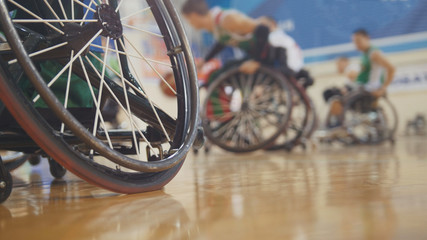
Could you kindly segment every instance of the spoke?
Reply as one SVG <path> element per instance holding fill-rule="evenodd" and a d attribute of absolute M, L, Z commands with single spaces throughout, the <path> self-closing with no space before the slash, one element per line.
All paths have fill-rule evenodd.
<path fill-rule="evenodd" d="M 209 99 L 209 101 L 213 102 L 213 100 L 215 100 L 220 103 L 221 106 L 224 107 L 230 107 L 231 105 L 231 101 L 230 99 L 226 99 L 230 101 L 226 101 L 225 99 L 222 99 L 219 97 L 210 96 Z"/>
<path fill-rule="evenodd" d="M 149 66 L 158 76 L 168 87 L 176 96 L 177 94 L 176 90 L 171 87 L 170 85 L 165 79 L 157 70 L 147 59 L 132 43 L 124 34 L 123 36 L 124 38 L 131 46 L 144 60 Z M 122 44 L 124 45 L 123 42 Z"/>
<path fill-rule="evenodd" d="M 230 84 L 231 82 L 232 86 L 234 89 L 233 88 L 233 93 L 237 91 L 240 91 L 241 93 L 241 90 L 236 81 L 233 80 L 239 80 L 235 78 L 237 77 L 235 76 L 232 77 L 234 78 L 230 80 Z"/>
<path fill-rule="evenodd" d="M 52 50 L 59 48 L 68 44 L 68 42 L 65 42 L 60 44 L 41 50 L 30 54 L 29 55 L 30 58 Z M 17 59 L 16 59 L 9 61 L 8 64 L 12 64 L 17 62 Z"/>
<path fill-rule="evenodd" d="M 102 99 L 103 88 L 105 80 L 106 66 L 107 65 L 106 62 L 108 58 L 108 52 L 109 54 L 108 48 L 110 41 L 110 37 L 107 37 L 106 43 L 107 47 L 107 50 L 104 55 L 104 64 L 103 64 L 101 76 L 99 89 L 98 98 L 98 103 L 100 103 Z M 96 136 L 97 129 L 98 125 L 98 119 L 100 114 L 98 111 L 95 116 L 95 120 L 94 124 L 93 135 Z"/>
<path fill-rule="evenodd" d="M 225 132 L 231 128 L 229 128 L 230 126 L 232 127 L 239 123 L 240 118 L 240 114 L 239 114 L 231 120 L 225 124 L 216 129 L 215 128 L 216 134 L 213 136 L 216 138 L 220 136 L 220 135 L 224 135 Z"/>
<path fill-rule="evenodd" d="M 90 11 L 94 12 L 95 14 L 96 12 L 97 11 L 93 9 L 89 6 L 85 4 L 78 0 L 73 0 L 74 2 L 84 7 Z"/>
<path fill-rule="evenodd" d="M 82 19 L 84 20 L 87 18 L 87 14 L 88 15 L 90 10 L 87 8 L 84 15 Z M 91 0 L 90 4 L 89 5 L 90 8 L 93 3 L 96 7 L 97 6 L 96 2 L 93 1 L 95 0 Z M 82 26 L 84 22 L 81 22 L 80 25 Z"/>
<path fill-rule="evenodd" d="M 13 4 L 30 15 L 37 19 L 42 20 L 42 18 L 37 15 L 21 5 L 13 0 L 9 0 L 9 2 Z M 54 30 L 58 32 L 63 35 L 65 34 L 65 33 L 51 24 L 49 23 L 44 23 L 48 26 Z"/>
<path fill-rule="evenodd" d="M 74 13 L 75 15 L 75 10 L 73 2 L 73 0 L 70 0 L 71 8 L 71 17 L 73 21 L 75 18 Z"/>
<path fill-rule="evenodd" d="M 254 116 L 255 119 L 263 119 L 268 123 L 273 126 L 277 126 L 278 123 L 276 122 L 272 122 L 271 119 L 268 119 L 268 116 L 272 114 L 261 115 L 259 112 L 251 110 L 248 112 L 253 116 Z"/>
<path fill-rule="evenodd" d="M 209 119 L 215 121 L 220 121 L 224 119 L 228 119 L 233 117 L 237 114 L 234 112 L 228 112 L 223 115 L 218 117 L 214 115 L 212 118 Z"/>
<path fill-rule="evenodd" d="M 241 123 L 239 125 L 239 129 L 241 133 L 239 138 L 238 136 L 237 140 L 236 145 L 242 147 L 244 146 L 245 139 L 248 134 L 245 132 L 246 128 L 246 122 L 247 120 L 245 114 L 244 116 L 243 114 Z"/>
<path fill-rule="evenodd" d="M 104 85 L 110 93 L 111 95 L 119 106 L 124 112 L 127 116 L 127 111 L 110 87 L 106 84 L 104 82 Z M 154 149 L 150 143 L 142 132 L 133 120 L 130 122 L 135 126 L 138 132 L 142 137 L 152 151 L 155 152 Z M 91 67 L 98 76 L 99 77 L 101 78 L 101 76 L 96 68 L 88 57 L 86 55 L 86 60 L 87 60 Z M 155 155 L 158 157 L 158 154 Z"/>
<path fill-rule="evenodd" d="M 99 103 L 98 103 L 90 81 L 89 77 L 87 73 L 87 70 L 84 64 L 81 56 L 79 56 L 79 60 L 83 70 L 85 77 L 86 80 L 88 84 L 89 89 L 91 93 L 92 98 L 94 102 L 94 104 L 96 108 L 97 113 L 99 113 L 101 122 L 102 125 L 105 130 L 107 140 L 111 149 L 113 149 L 113 145 L 109 135 L 108 129 L 107 128 L 103 117 L 101 113 L 101 107 Z"/>
<path fill-rule="evenodd" d="M 118 52 L 116 52 L 116 56 L 118 61 L 120 72 L 120 78 L 122 82 L 123 90 L 124 96 L 125 94 L 125 99 L 127 110 L 129 116 L 129 120 L 131 123 L 132 119 L 132 113 L 130 107 L 129 99 L 128 98 L 128 94 L 125 81 L 124 80 L 123 71 L 120 56 Z M 134 125 L 131 125 L 133 138 L 139 160 L 140 158 L 140 151 L 137 139 L 136 140 L 135 130 L 133 126 Z M 118 49 L 117 41 L 114 41 L 115 50 L 116 49 Z"/>
<path fill-rule="evenodd" d="M 238 117 L 240 118 L 239 120 L 239 124 L 236 124 L 234 128 L 235 129 L 234 133 L 231 138 L 231 144 L 235 144 L 233 145 L 238 146 L 238 141 L 237 141 L 240 136 L 241 138 L 241 134 L 239 130 L 240 130 L 241 125 L 240 123 L 242 119 L 242 116 Z"/>
<path fill-rule="evenodd" d="M 262 141 L 260 137 L 261 137 L 263 136 L 259 136 L 258 133 L 260 133 L 259 129 L 260 128 L 255 125 L 255 127 L 252 126 L 254 125 L 251 121 L 250 124 L 249 128 L 251 131 L 255 143 L 258 144 Z M 257 128 L 258 130 L 258 131 L 256 130 Z"/>
<path fill-rule="evenodd" d="M 250 98 L 251 94 L 251 92 L 254 90 L 250 87 L 252 87 L 252 83 L 254 82 L 254 75 L 249 75 L 247 81 L 243 86 L 244 96 L 244 100 L 248 100 Z"/>
<path fill-rule="evenodd" d="M 116 52 L 114 53 L 118 52 L 122 55 L 125 55 L 142 60 L 144 60 L 144 58 L 141 57 L 133 54 L 122 52 L 124 51 L 119 51 L 115 49 L 111 49 L 110 47 L 109 51 Z M 171 64 L 163 62 L 148 58 L 146 58 L 146 60 L 150 62 L 155 63 L 168 67 L 172 68 L 173 66 Z M 103 46 L 95 44 L 91 44 L 92 47 L 104 50 L 107 49 Z"/>
<path fill-rule="evenodd" d="M 170 137 L 165 128 L 152 101 L 148 96 L 146 97 L 149 102 L 154 113 L 161 127 L 163 132 L 167 138 L 167 139 L 170 143 L 171 141 Z M 135 68 L 132 61 L 131 62 L 129 58 L 127 58 L 131 65 L 131 66 L 136 74 L 137 78 L 137 80 L 139 83 L 143 91 L 143 92 L 147 92 L 144 88 L 142 83 L 140 80 L 138 73 Z M 122 40 L 120 39 L 119 39 L 121 46 L 124 50 L 126 54 L 127 52 L 127 50 Z M 116 49 L 118 49 L 117 44 L 116 45 Z M 120 63 L 120 58 L 119 61 Z"/>
<path fill-rule="evenodd" d="M 102 32 L 104 30 L 99 30 L 97 34 L 95 34 L 93 38 L 90 40 L 88 42 L 69 62 L 48 84 L 48 87 L 52 86 L 58 79 L 70 66 L 86 49 Z M 33 102 L 36 102 L 40 97 L 40 95 L 37 95 L 33 100 Z"/>
<path fill-rule="evenodd" d="M 139 93 L 143 96 L 147 98 L 147 95 L 140 89 L 135 86 L 130 82 L 126 79 L 124 79 L 127 84 L 132 87 L 135 91 Z M 89 52 L 89 54 L 102 64 L 104 64 L 104 61 L 102 60 L 97 56 L 91 52 Z M 111 67 L 107 65 L 107 68 L 112 72 L 118 77 L 120 78 L 120 74 L 114 69 Z"/>
<path fill-rule="evenodd" d="M 64 18 L 68 20 L 68 18 L 63 5 L 62 0 L 58 0 L 58 2 L 59 4 L 64 17 Z"/>
<path fill-rule="evenodd" d="M 69 94 L 70 90 L 70 86 L 72 74 L 72 66 L 73 68 L 72 64 L 69 68 L 67 82 L 65 97 L 64 102 L 64 106 L 66 110 L 68 107 Z M 63 122 L 61 125 L 61 133 L 64 133 L 65 128 L 65 124 Z M 73 58 L 74 54 L 74 50 L 72 50 L 71 53 L 71 58 Z"/>
<path fill-rule="evenodd" d="M 80 20 L 60 19 L 13 19 L 15 20 L 11 20 L 15 23 L 60 23 L 62 26 L 64 22 L 65 23 L 82 23 L 93 22 L 97 22 L 99 21 L 95 19 L 87 20 Z"/>
<path fill-rule="evenodd" d="M 120 1 L 120 2 L 116 9 L 115 8 L 115 12 L 118 12 L 119 11 L 122 4 L 125 0 L 124 0 Z"/>
<path fill-rule="evenodd" d="M 145 30 L 126 24 L 121 24 L 125 27 L 135 30 L 151 35 L 156 37 L 163 38 L 163 35 L 156 33 L 155 33 Z"/>
<path fill-rule="evenodd" d="M 147 7 L 147 8 L 140 10 L 125 17 L 121 18 L 122 21 L 129 18 L 133 16 L 147 11 L 151 9 L 151 7 Z M 124 2 L 123 0 L 121 1 Z"/>
<path fill-rule="evenodd" d="M 60 19 L 56 12 L 51 6 L 47 0 L 44 0 L 45 3 L 51 12 L 55 17 L 56 19 L 60 20 Z M 64 26 L 63 22 L 61 21 L 60 23 L 62 27 Z"/>
<path fill-rule="evenodd" d="M 222 131 L 222 134 L 217 134 L 218 136 L 222 135 L 223 136 L 219 139 L 224 139 L 226 140 L 233 136 L 237 135 L 237 127 L 236 127 L 240 121 L 241 120 L 241 116 L 239 115 L 228 125 L 230 126 L 224 129 L 226 130 Z"/>
<path fill-rule="evenodd" d="M 244 143 L 248 146 L 253 145 L 258 143 L 260 142 L 256 140 L 257 138 L 254 133 L 255 133 L 256 129 L 255 131 L 253 124 L 254 126 L 254 121 L 252 120 L 248 117 L 246 123 L 246 129 L 245 127 L 246 133 L 246 140 L 248 141 Z M 256 128 L 256 125 L 255 126 Z"/>

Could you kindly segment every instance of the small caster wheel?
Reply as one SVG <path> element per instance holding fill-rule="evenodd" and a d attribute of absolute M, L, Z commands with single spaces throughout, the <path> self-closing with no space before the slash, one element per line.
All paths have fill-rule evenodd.
<path fill-rule="evenodd" d="M 209 154 L 211 149 L 211 147 L 209 146 L 205 146 L 204 149 L 205 154 Z"/>
<path fill-rule="evenodd" d="M 12 177 L 9 171 L 7 171 L 6 174 L 6 176 L 0 176 L 0 204 L 7 200 L 11 194 L 13 183 Z"/>
<path fill-rule="evenodd" d="M 205 140 L 204 131 L 202 127 L 199 127 L 197 130 L 196 138 L 193 144 L 193 149 L 197 149 L 198 150 L 202 148 L 205 143 Z"/>
<path fill-rule="evenodd" d="M 307 151 L 307 144 L 304 142 L 303 142 L 300 144 L 303 151 Z"/>
<path fill-rule="evenodd" d="M 56 179 L 59 179 L 63 178 L 67 171 L 66 169 L 54 160 L 50 158 L 49 157 L 50 172 L 52 176 Z"/>
<path fill-rule="evenodd" d="M 39 164 L 40 164 L 41 160 L 41 156 L 39 155 L 34 154 L 32 155 L 28 158 L 28 162 L 33 166 L 35 166 Z"/>
<path fill-rule="evenodd" d="M 193 151 L 194 155 L 198 155 L 199 151 L 199 149 L 195 148 L 193 148 Z"/>

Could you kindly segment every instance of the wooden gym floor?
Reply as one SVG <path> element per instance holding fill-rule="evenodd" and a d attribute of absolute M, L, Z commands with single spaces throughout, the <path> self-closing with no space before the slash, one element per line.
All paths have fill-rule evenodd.
<path fill-rule="evenodd" d="M 235 155 L 215 149 L 208 155 L 201 153 L 197 156 L 190 155 L 178 176 L 163 191 L 134 195 L 119 195 L 105 191 L 86 183 L 68 173 L 63 181 L 52 181 L 46 162 L 36 167 L 25 165 L 13 173 L 15 185 L 11 198 L 0 207 L 0 239 L 115 239 L 216 239 L 294 239 L 298 240 L 313 239 L 376 239 L 427 239 L 427 138 L 417 137 L 401 137 L 393 148 L 389 145 L 356 147 L 323 146 L 303 152 L 299 150 L 289 155 L 284 152 L 260 152 L 244 155 Z"/>

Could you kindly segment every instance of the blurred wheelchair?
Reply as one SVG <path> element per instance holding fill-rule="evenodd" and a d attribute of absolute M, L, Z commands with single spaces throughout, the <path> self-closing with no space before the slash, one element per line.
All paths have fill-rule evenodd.
<path fill-rule="evenodd" d="M 52 175 L 64 174 L 65 168 L 88 182 L 118 193 L 136 193 L 160 189 L 170 181 L 179 171 L 194 140 L 203 138 L 198 130 L 198 87 L 192 54 L 181 23 L 171 0 L 109 1 L 87 0 L 58 1 L 44 0 L 0 0 L 0 30 L 5 36 L 0 37 L 0 149 L 6 160 L 6 166 L 0 161 L 0 203 L 7 199 L 12 189 L 12 179 L 9 171 L 28 159 L 36 165 L 41 156 L 49 158 Z M 172 72 L 174 77 L 173 87 L 167 84 L 175 97 L 166 102 L 157 98 L 156 89 L 151 87 L 152 79 L 167 82 L 162 76 L 166 72 Z M 120 111 L 121 125 L 109 124 L 104 108 L 107 102 L 114 102 Z"/>
<path fill-rule="evenodd" d="M 238 71 L 238 61 L 227 64 L 225 70 L 213 71 L 219 69 L 218 65 L 213 69 L 209 66 L 204 78 L 213 80 L 209 83 L 201 86 L 208 88 L 202 110 L 202 123 L 205 134 L 209 141 L 205 145 L 205 152 L 209 152 L 211 144 L 218 146 L 225 150 L 238 153 L 255 151 L 260 149 L 273 150 L 285 150 L 290 151 L 296 146 L 300 145 L 304 147 L 317 126 L 317 120 L 311 100 L 306 93 L 305 88 L 312 85 L 287 78 L 282 73 L 264 66 L 255 75 L 247 75 Z M 197 148 L 193 152 L 198 153 Z"/>
<path fill-rule="evenodd" d="M 307 147 L 307 145 L 317 127 L 317 113 L 313 102 L 307 93 L 306 89 L 314 83 L 310 76 L 306 75 L 309 79 L 303 78 L 298 79 L 292 78 L 287 79 L 292 88 L 292 98 L 293 108 L 289 125 L 283 133 L 275 140 L 273 144 L 267 147 L 266 150 L 272 151 L 279 150 L 284 150 L 290 153 L 296 146 L 301 146 L 304 151 Z"/>
<path fill-rule="evenodd" d="M 339 141 L 347 145 L 360 144 L 365 144 L 369 145 L 378 144 L 388 141 L 393 144 L 395 143 L 395 137 L 398 125 L 398 115 L 396 109 L 387 96 L 379 98 L 374 97 L 370 93 L 363 90 L 360 90 L 353 92 L 345 99 L 342 114 L 339 118 L 341 122 L 341 125 L 331 130 L 326 130 L 318 136 L 321 142 L 326 142 Z M 330 121 L 329 117 L 326 122 Z"/>
<path fill-rule="evenodd" d="M 290 121 L 293 105 L 291 88 L 288 83 L 287 79 L 280 73 L 272 69 L 265 67 L 261 67 L 255 74 L 251 75 L 244 74 L 240 72 L 238 67 L 232 67 L 215 78 L 208 86 L 206 95 L 201 112 L 202 125 L 206 136 L 211 143 L 218 146 L 223 149 L 232 152 L 239 153 L 255 151 L 269 146 L 286 130 Z"/>

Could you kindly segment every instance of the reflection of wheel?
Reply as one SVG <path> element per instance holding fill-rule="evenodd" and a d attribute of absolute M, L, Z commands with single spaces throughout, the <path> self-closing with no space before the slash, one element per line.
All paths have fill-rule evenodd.
<path fill-rule="evenodd" d="M 49 167 L 51 175 L 56 179 L 60 179 L 64 177 L 67 171 L 66 169 L 54 160 L 50 158 L 49 159 Z"/>
<path fill-rule="evenodd" d="M 159 189 L 172 179 L 179 169 L 196 136 L 198 112 L 198 87 L 196 83 L 193 59 L 178 16 L 170 0 L 157 1 L 153 0 L 132 2 L 109 0 L 107 5 L 92 1 L 87 5 L 79 1 L 59 1 L 54 3 L 33 1 L 9 1 L 7 6 L 16 10 L 15 19 L 11 19 L 4 0 L 1 7 L 0 19 L 14 54 L 7 59 L 2 59 L 6 67 L 1 71 L 0 90 L 2 100 L 18 122 L 47 154 L 79 176 L 93 183 L 117 192 L 132 193 Z M 165 103 L 154 100 L 152 91 L 147 90 L 146 82 L 152 77 L 164 81 L 161 72 L 173 72 L 176 87 L 174 99 Z M 120 129 L 110 127 L 103 119 L 102 106 L 107 98 L 119 105 L 123 119 Z M 154 51 L 159 58 L 153 59 L 149 56 L 153 49 L 142 49 L 139 40 L 143 37 L 152 39 Z M 27 76 L 16 75 L 12 71 L 16 66 L 16 57 Z M 31 88 L 23 89 L 14 84 L 19 80 L 25 82 Z"/>
<path fill-rule="evenodd" d="M 351 143 L 368 144 L 378 144 L 388 140 L 393 143 L 398 123 L 398 118 L 396 110 L 389 100 L 385 97 L 377 99 L 373 97 L 367 92 L 361 92 L 354 95 L 347 100 L 344 108 L 343 117 L 343 126 L 347 129 Z"/>
<path fill-rule="evenodd" d="M 290 81 L 292 86 L 293 93 L 292 95 L 293 103 L 290 123 L 285 131 L 275 140 L 274 145 L 267 148 L 269 150 L 279 150 L 283 149 L 288 152 L 291 152 L 294 147 L 298 145 L 303 137 L 307 130 L 308 123 L 309 117 L 311 114 L 310 104 L 310 100 L 305 91 L 298 83 L 294 81 Z"/>
<path fill-rule="evenodd" d="M 10 195 L 12 190 L 13 182 L 12 177 L 9 171 L 6 171 L 6 175 L 4 176 L 0 171 L 0 203 L 2 203 L 7 200 Z"/>
<path fill-rule="evenodd" d="M 292 105 L 291 93 L 285 78 L 282 74 L 278 73 L 273 70 L 263 67 L 255 75 L 247 75 L 240 73 L 238 68 L 231 69 L 220 75 L 209 87 L 207 91 L 207 96 L 203 106 L 202 116 L 203 126 L 206 135 L 211 142 L 226 150 L 233 152 L 249 152 L 264 148 L 278 137 L 285 129 L 289 121 Z"/>

